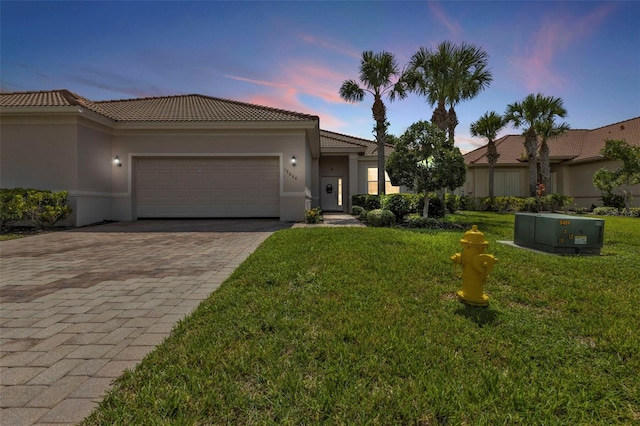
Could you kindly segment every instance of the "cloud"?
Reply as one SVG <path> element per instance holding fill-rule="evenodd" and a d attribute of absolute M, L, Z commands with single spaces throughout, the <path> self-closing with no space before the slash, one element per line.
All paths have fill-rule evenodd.
<path fill-rule="evenodd" d="M 361 54 L 346 43 L 342 42 L 339 43 L 325 40 L 310 34 L 300 34 L 300 38 L 305 42 L 309 44 L 315 45 L 327 50 L 340 53 L 351 58 L 360 59 Z"/>
<path fill-rule="evenodd" d="M 454 145 L 460 149 L 463 154 L 474 150 L 487 144 L 487 140 L 482 138 L 475 138 L 468 136 L 455 135 L 455 141 Z"/>
<path fill-rule="evenodd" d="M 462 26 L 458 23 L 451 20 L 446 14 L 439 2 L 435 2 L 429 1 L 427 4 L 430 10 L 440 22 L 442 24 L 449 29 L 454 36 L 459 37 L 463 35 L 463 31 Z"/>
<path fill-rule="evenodd" d="M 582 40 L 594 33 L 604 18 L 610 14 L 614 7 L 612 4 L 606 4 L 581 18 L 556 16 L 544 18 L 537 32 L 533 35 L 531 43 L 525 47 L 525 51 L 521 54 L 512 56 L 509 61 L 515 72 L 519 75 L 528 91 L 540 91 L 546 88 L 561 88 L 567 83 L 567 79 L 554 67 L 556 57 L 562 52 L 566 50 L 577 40 Z"/>
<path fill-rule="evenodd" d="M 323 106 L 329 104 L 344 103 L 338 93 L 338 89 L 344 80 L 345 76 L 319 63 L 309 60 L 290 60 L 282 65 L 275 73 L 277 77 L 271 80 L 267 79 L 254 79 L 236 75 L 224 75 L 227 78 L 261 87 L 259 90 L 251 90 L 252 94 L 241 98 L 242 101 L 285 109 L 298 112 L 316 115 L 320 117 L 323 128 L 341 129 L 347 124 Z"/>

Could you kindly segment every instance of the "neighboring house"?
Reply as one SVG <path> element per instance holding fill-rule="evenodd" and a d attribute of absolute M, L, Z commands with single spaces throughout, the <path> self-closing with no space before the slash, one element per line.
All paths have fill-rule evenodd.
<path fill-rule="evenodd" d="M 618 167 L 617 163 L 600 157 L 600 150 L 604 147 L 606 139 L 623 140 L 630 144 L 640 146 L 640 117 L 631 119 L 592 130 L 570 130 L 565 134 L 549 141 L 551 168 L 551 182 L 545 193 L 557 193 L 572 197 L 576 206 L 583 207 L 598 206 L 602 204 L 600 198 L 602 193 L 593 186 L 592 179 L 595 172 L 602 167 L 612 170 Z M 528 167 L 523 142 L 524 138 L 520 135 L 508 135 L 496 140 L 497 150 L 500 156 L 494 170 L 494 196 L 528 196 Z M 488 165 L 486 155 L 486 145 L 464 155 L 467 166 L 467 177 L 463 188 L 464 194 L 475 197 L 488 197 Z M 635 185 L 632 189 L 634 199 L 633 204 L 637 206 L 640 199 L 640 185 Z"/>
<path fill-rule="evenodd" d="M 92 101 L 64 89 L 40 92 L 0 93 L 0 184 L 3 188 L 24 187 L 69 191 L 69 203 L 75 211 L 69 221 L 77 226 L 108 220 L 134 220 L 141 218 L 273 217 L 285 221 L 303 221 L 305 210 L 319 205 L 326 211 L 349 211 L 351 194 L 367 192 L 371 170 L 376 168 L 375 142 L 319 130 L 319 117 L 310 115 L 200 95 L 190 95 L 107 101 Z"/>

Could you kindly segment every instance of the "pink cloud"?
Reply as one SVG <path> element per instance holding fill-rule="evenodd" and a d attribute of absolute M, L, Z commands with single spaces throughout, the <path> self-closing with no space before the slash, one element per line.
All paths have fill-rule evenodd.
<path fill-rule="evenodd" d="M 449 29 L 454 36 L 458 37 L 463 34 L 463 30 L 460 24 L 456 22 L 452 22 L 450 18 L 446 14 L 439 2 L 433 2 L 431 1 L 427 3 L 430 10 L 441 23 Z"/>
<path fill-rule="evenodd" d="M 530 91 L 539 91 L 546 88 L 562 88 L 567 82 L 566 78 L 559 73 L 554 66 L 555 58 L 577 40 L 583 39 L 593 33 L 602 20 L 611 12 L 614 6 L 610 4 L 606 4 L 587 15 L 581 18 L 567 17 L 559 17 L 547 18 L 540 26 L 538 32 L 534 34 L 532 43 L 526 47 L 525 52 L 519 55 L 511 57 L 509 61 L 514 69 L 522 79 L 526 88 Z"/>

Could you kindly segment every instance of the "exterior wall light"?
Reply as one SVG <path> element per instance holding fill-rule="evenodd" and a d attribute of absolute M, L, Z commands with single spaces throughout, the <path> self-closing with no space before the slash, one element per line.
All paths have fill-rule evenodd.
<path fill-rule="evenodd" d="M 297 163 L 297 160 L 294 154 L 291 158 L 291 163 L 293 167 L 295 167 Z"/>
<path fill-rule="evenodd" d="M 117 155 L 116 155 L 113 160 L 113 165 L 117 167 L 122 167 L 122 165 L 121 161 Z"/>

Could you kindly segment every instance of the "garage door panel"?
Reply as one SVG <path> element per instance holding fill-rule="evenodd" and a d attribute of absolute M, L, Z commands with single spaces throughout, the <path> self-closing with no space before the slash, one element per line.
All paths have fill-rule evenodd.
<path fill-rule="evenodd" d="M 138 217 L 256 217 L 261 216 L 278 217 L 280 191 L 279 158 L 264 158 L 224 157 L 220 158 L 145 158 L 138 160 L 136 187 Z"/>

